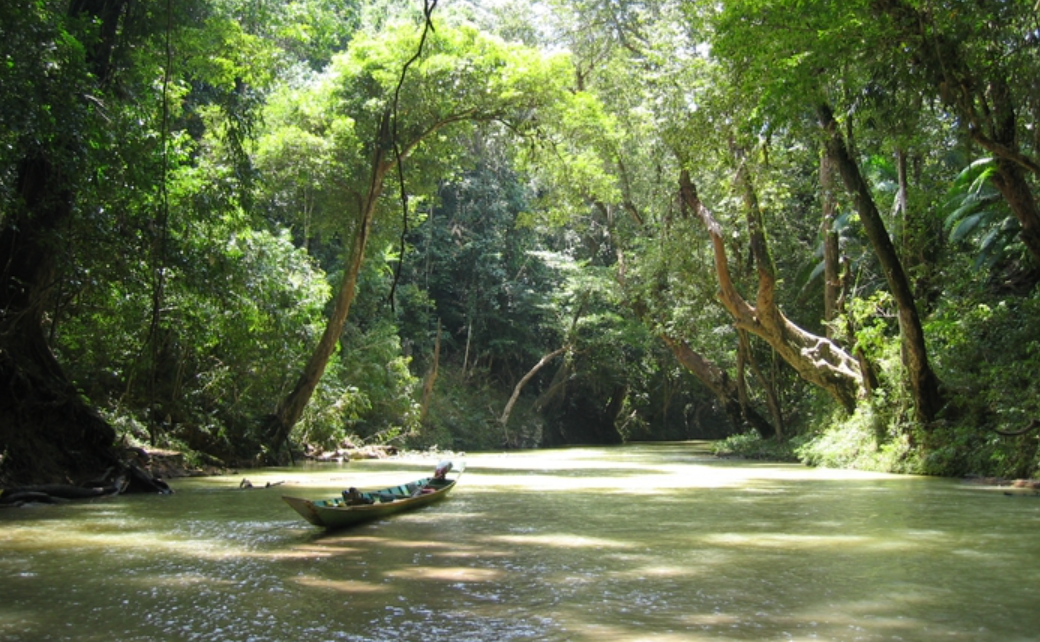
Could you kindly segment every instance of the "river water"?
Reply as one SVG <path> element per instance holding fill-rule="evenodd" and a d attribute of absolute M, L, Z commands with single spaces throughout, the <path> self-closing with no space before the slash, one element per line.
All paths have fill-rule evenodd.
<path fill-rule="evenodd" d="M 333 495 L 348 486 L 381 488 L 429 474 L 437 461 L 393 460 L 253 471 L 234 476 L 174 480 L 172 496 L 127 496 L 83 503 L 0 510 L 0 640 L 17 641 L 420 641 L 621 640 L 1035 641 L 1040 638 L 1040 497 L 941 479 L 883 475 L 714 459 L 697 443 L 468 454 L 466 471 L 450 498 L 437 505 L 331 534 L 305 523 L 278 498 L 283 493 L 314 497 Z M 283 481 L 278 487 L 238 490 L 243 474 L 256 486 Z"/>

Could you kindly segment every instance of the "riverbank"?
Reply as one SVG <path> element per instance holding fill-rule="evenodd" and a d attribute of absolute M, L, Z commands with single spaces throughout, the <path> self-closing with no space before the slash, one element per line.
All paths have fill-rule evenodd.
<path fill-rule="evenodd" d="M 891 465 L 892 458 L 878 448 L 866 449 L 856 442 L 847 442 L 837 446 L 833 443 L 823 444 L 806 436 L 796 436 L 786 440 L 763 440 L 756 435 L 744 434 L 713 442 L 711 450 L 716 457 L 727 459 L 740 459 L 786 463 L 800 463 L 811 467 L 815 467 L 901 474 L 921 474 L 931 476 L 958 478 L 970 483 L 983 486 L 1004 487 L 1026 490 L 1040 490 L 1040 477 L 1005 476 L 971 472 L 959 474 L 937 474 L 916 470 L 907 465 L 899 466 Z M 821 451 L 830 448 L 830 457 L 820 457 Z M 849 443 L 857 449 L 851 455 Z M 806 452 L 812 452 L 813 457 L 806 457 Z"/>

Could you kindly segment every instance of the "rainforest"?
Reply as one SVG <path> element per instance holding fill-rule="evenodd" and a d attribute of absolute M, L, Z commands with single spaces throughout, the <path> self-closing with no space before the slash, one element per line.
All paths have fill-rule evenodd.
<path fill-rule="evenodd" d="M 1038 477 L 1040 329 L 1040 15 L 1032 2 L 933 0 L 731 0 L 6 0 L 0 4 L 0 487 L 80 483 L 109 474 L 141 450 L 184 452 L 193 464 L 229 468 L 276 465 L 361 447 L 482 451 L 699 439 L 714 440 L 716 452 L 882 472 L 1011 478 Z"/>

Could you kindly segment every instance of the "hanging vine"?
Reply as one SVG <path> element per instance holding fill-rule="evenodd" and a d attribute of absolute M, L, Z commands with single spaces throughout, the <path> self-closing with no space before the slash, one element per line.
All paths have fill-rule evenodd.
<path fill-rule="evenodd" d="M 398 262 L 395 271 L 388 298 L 392 309 L 394 309 L 394 297 L 404 261 L 404 257 L 406 249 L 406 237 L 409 230 L 408 225 L 408 197 L 405 183 L 402 153 L 399 142 L 398 119 L 398 109 L 400 95 L 409 67 L 421 58 L 429 33 L 435 31 L 432 21 L 432 14 L 439 0 L 424 0 L 424 25 L 418 46 L 414 54 L 403 66 L 394 94 L 392 106 L 392 141 L 398 178 L 403 223 L 399 246 L 400 250 Z"/>

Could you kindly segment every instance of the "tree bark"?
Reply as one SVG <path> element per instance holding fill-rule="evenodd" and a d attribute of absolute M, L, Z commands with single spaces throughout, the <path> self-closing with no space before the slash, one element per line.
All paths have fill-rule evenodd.
<path fill-rule="evenodd" d="M 858 165 L 849 153 L 829 107 L 825 105 L 819 108 L 820 123 L 827 135 L 827 153 L 839 171 L 847 190 L 852 194 L 855 206 L 868 238 L 877 256 L 898 309 L 898 318 L 902 339 L 902 359 L 908 375 L 918 420 L 926 424 L 935 418 L 941 406 L 938 380 L 929 364 L 924 334 L 911 288 L 893 244 L 867 185 L 860 172 Z"/>
<path fill-rule="evenodd" d="M 378 140 L 374 141 L 368 188 L 361 200 L 349 259 L 335 299 L 333 309 L 318 344 L 312 353 L 291 392 L 280 401 L 273 415 L 268 418 L 267 437 L 271 446 L 277 450 L 286 441 L 292 429 L 299 420 L 322 376 L 340 338 L 355 296 L 357 281 L 363 261 L 368 238 L 386 176 L 394 166 L 394 158 L 389 154 L 390 114 L 388 110 L 383 114 Z"/>
<path fill-rule="evenodd" d="M 838 303 L 841 292 L 840 263 L 840 250 L 838 233 L 834 228 L 837 215 L 837 201 L 834 191 L 833 170 L 827 154 L 821 154 L 819 175 L 820 174 L 822 217 L 821 235 L 823 240 L 824 280 L 824 311 L 825 333 L 828 339 L 834 339 L 835 331 L 833 324 L 838 314 Z"/>
<path fill-rule="evenodd" d="M 440 342 L 441 330 L 441 320 L 438 318 L 433 359 L 431 370 L 424 382 L 423 389 L 423 394 L 420 417 L 420 423 L 425 423 L 432 397 L 434 385 L 438 375 L 441 341 Z"/>
<path fill-rule="evenodd" d="M 64 481 L 71 477 L 88 476 L 120 463 L 114 447 L 115 431 L 80 395 L 52 352 L 43 328 L 45 314 L 56 278 L 55 246 L 74 211 L 76 174 L 75 149 L 86 144 L 71 132 L 66 140 L 56 140 L 25 155 L 16 171 L 16 189 L 20 202 L 18 208 L 2 218 L 4 226 L 0 233 L 0 454 L 0 484 Z M 88 67 L 98 95 L 103 96 L 110 69 L 110 60 L 128 0 L 72 0 L 68 6 L 68 17 L 96 22 L 98 38 L 86 45 Z"/>
<path fill-rule="evenodd" d="M 712 243 L 720 300 L 733 319 L 738 329 L 746 330 L 765 340 L 803 378 L 827 391 L 846 411 L 852 412 L 862 392 L 859 367 L 856 360 L 827 338 L 811 334 L 789 321 L 778 308 L 775 301 L 775 280 L 757 213 L 750 212 L 752 246 L 758 271 L 758 293 L 753 307 L 738 292 L 731 278 L 722 229 L 712 214 L 700 200 L 688 172 L 683 170 L 680 176 L 680 194 L 682 206 L 696 214 L 707 230 Z"/>
<path fill-rule="evenodd" d="M 687 342 L 667 334 L 659 334 L 662 340 L 675 356 L 677 360 L 715 395 L 734 429 L 741 431 L 746 427 L 752 428 L 764 439 L 769 439 L 777 434 L 776 428 L 749 404 L 742 403 L 736 382 L 726 375 L 725 371 L 690 347 Z"/>
<path fill-rule="evenodd" d="M 784 422 L 782 410 L 776 390 L 774 377 L 766 378 L 759 366 L 751 350 L 750 337 L 746 331 L 738 330 L 739 351 L 744 354 L 744 359 L 754 375 L 761 382 L 761 386 L 766 396 L 766 402 L 772 421 L 776 439 L 782 439 L 784 434 Z M 750 408 L 750 401 L 745 404 Z"/>
<path fill-rule="evenodd" d="M 543 356 L 536 365 L 529 370 L 520 380 L 514 388 L 513 392 L 504 409 L 499 421 L 505 431 L 513 408 L 523 388 L 536 373 L 553 359 L 567 350 L 569 346 L 564 346 L 556 350 Z M 506 432 L 507 443 L 508 441 L 508 432 Z"/>

